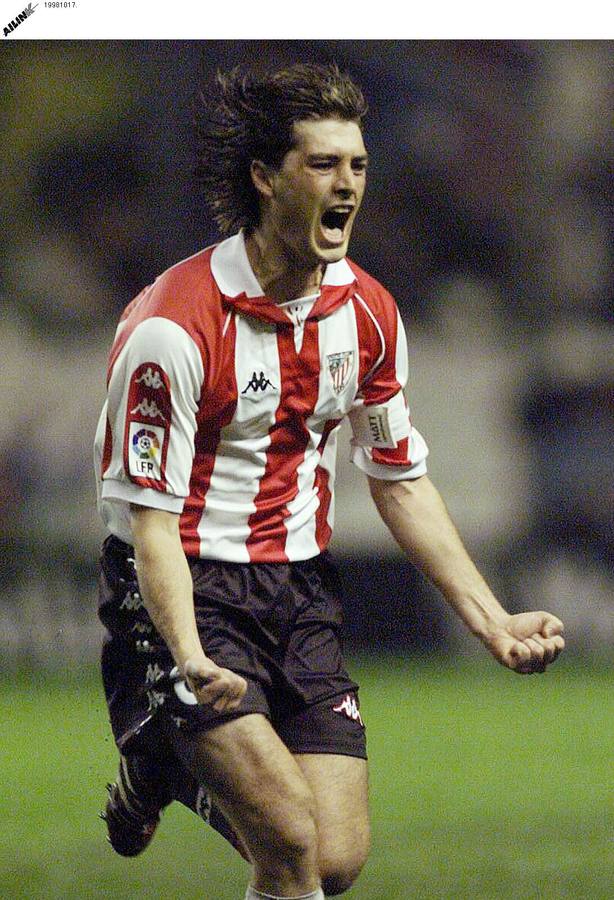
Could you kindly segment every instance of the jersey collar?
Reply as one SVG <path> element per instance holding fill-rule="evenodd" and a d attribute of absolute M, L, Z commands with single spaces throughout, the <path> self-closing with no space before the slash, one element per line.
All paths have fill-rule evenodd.
<path fill-rule="evenodd" d="M 242 231 L 217 245 L 212 252 L 211 267 L 213 277 L 227 304 L 245 314 L 263 320 L 287 325 L 291 323 L 284 309 L 264 295 L 249 262 L 245 246 L 244 235 Z M 321 285 L 320 295 L 313 305 L 307 318 L 316 318 L 328 315 L 348 300 L 355 290 L 356 278 L 345 258 L 337 262 L 327 265 Z"/>

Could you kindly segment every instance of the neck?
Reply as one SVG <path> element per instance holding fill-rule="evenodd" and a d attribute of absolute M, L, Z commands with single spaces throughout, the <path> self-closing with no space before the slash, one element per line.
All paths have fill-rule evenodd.
<path fill-rule="evenodd" d="M 302 266 L 300 262 L 292 258 L 272 241 L 268 240 L 262 230 L 258 229 L 245 237 L 246 252 L 253 271 L 265 295 L 277 303 L 283 303 L 319 292 L 326 264 L 316 262 L 315 264 Z"/>

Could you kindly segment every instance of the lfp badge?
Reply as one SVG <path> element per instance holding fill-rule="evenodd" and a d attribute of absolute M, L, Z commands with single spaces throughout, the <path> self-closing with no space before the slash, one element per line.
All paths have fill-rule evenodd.
<path fill-rule="evenodd" d="M 142 427 L 132 438 L 132 448 L 139 458 L 145 460 L 154 460 L 157 456 L 160 449 L 160 445 L 157 437 L 153 431 Z"/>
<path fill-rule="evenodd" d="M 145 426 L 141 423 L 132 422 L 130 426 L 130 461 L 129 468 L 132 475 L 160 480 L 161 476 L 161 450 L 164 438 L 164 429 L 156 426 Z"/>

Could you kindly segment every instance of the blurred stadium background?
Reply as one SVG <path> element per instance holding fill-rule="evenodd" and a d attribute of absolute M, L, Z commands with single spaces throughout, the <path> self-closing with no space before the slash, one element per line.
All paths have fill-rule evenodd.
<path fill-rule="evenodd" d="M 415 897 L 612 897 L 614 880 L 611 775 L 612 686 L 609 667 L 614 636 L 613 516 L 612 193 L 612 43 L 588 41 L 276 41 L 5 42 L 0 56 L 3 238 L 0 248 L 0 490 L 2 601 L 0 607 L 4 772 L 22 802 L 13 827 L 3 820 L 7 896 L 179 896 L 196 883 L 182 861 L 186 846 L 195 861 L 194 824 L 176 816 L 163 854 L 179 882 L 124 881 L 124 863 L 99 859 L 99 834 L 88 820 L 114 759 L 94 668 L 101 634 L 95 615 L 96 558 L 103 534 L 95 512 L 91 443 L 103 398 L 106 357 L 119 313 L 138 290 L 171 264 L 218 239 L 193 178 L 192 101 L 201 80 L 237 63 L 262 68 L 301 60 L 336 61 L 362 84 L 371 106 L 366 138 L 372 161 L 369 187 L 350 255 L 394 292 L 406 324 L 410 348 L 409 398 L 415 423 L 431 444 L 430 470 L 474 556 L 508 609 L 547 608 L 566 621 L 569 651 L 542 683 L 514 679 L 483 661 L 473 640 L 461 632 L 438 596 L 398 555 L 341 445 L 335 549 L 347 584 L 347 638 L 360 673 L 385 704 L 364 699 L 374 720 L 396 717 L 394 735 L 372 728 L 372 755 L 380 767 L 374 811 L 378 856 L 370 878 L 350 896 L 394 900 Z M 512 810 L 509 828 L 495 814 L 501 801 L 496 759 L 519 776 L 518 791 L 536 817 L 528 824 Z M 562 779 L 565 803 L 548 807 L 555 823 L 540 811 L 540 791 Z M 485 742 L 490 788 L 478 781 L 473 728 Z M 89 881 L 76 881 L 71 850 L 92 855 Z M 220 883 L 208 900 L 229 899 L 224 848 L 219 849 Z M 446 791 L 436 792 L 429 767 L 435 757 L 446 776 Z M 446 726 L 448 712 L 468 740 L 457 746 Z M 69 790 L 62 826 L 47 817 Z M 405 772 L 403 747 L 427 768 Z M 51 773 L 34 787 L 27 779 L 35 764 Z M 567 879 L 551 880 L 558 858 L 567 860 Z M 541 881 L 530 880 L 542 839 Z M 432 710 L 418 690 L 402 693 L 408 680 L 425 688 Z M 470 693 L 491 711 L 491 720 L 469 703 Z M 388 736 L 401 742 L 388 766 Z M 79 692 L 74 673 L 88 672 Z M 418 830 L 403 832 L 408 815 Z M 516 847 L 504 860 L 501 845 Z"/>

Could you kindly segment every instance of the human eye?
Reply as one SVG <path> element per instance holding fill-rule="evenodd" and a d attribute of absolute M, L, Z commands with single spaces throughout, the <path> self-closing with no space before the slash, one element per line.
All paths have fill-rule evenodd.
<path fill-rule="evenodd" d="M 327 171 L 331 170 L 334 166 L 336 161 L 331 158 L 315 158 L 310 160 L 309 164 L 311 168 L 320 171 Z"/>

